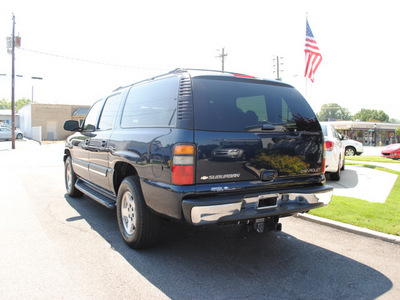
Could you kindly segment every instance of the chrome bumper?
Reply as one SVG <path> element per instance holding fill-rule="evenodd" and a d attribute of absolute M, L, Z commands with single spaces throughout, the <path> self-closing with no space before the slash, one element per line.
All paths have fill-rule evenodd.
<path fill-rule="evenodd" d="M 192 205 L 190 212 L 190 216 L 192 224 L 197 225 L 209 224 L 228 221 L 242 220 L 274 216 L 287 216 L 299 212 L 303 212 L 329 204 L 332 198 L 333 188 L 329 187 L 316 193 L 306 193 L 286 192 L 245 196 L 240 200 L 233 203 L 229 203 L 205 205 L 199 201 L 198 205 Z"/>

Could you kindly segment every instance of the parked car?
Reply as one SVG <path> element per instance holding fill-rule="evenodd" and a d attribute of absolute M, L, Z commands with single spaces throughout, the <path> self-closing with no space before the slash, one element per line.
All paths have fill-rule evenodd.
<path fill-rule="evenodd" d="M 337 181 L 339 181 L 341 176 L 341 172 L 345 167 L 345 148 L 342 142 L 342 138 L 340 134 L 328 123 L 321 122 L 321 125 L 325 140 L 326 158 L 326 172 L 330 174 L 330 179 Z"/>
<path fill-rule="evenodd" d="M 396 160 L 400 159 L 400 143 L 396 143 L 398 144 L 392 144 L 387 146 L 381 151 L 381 155 L 384 157 L 391 158 Z"/>
<path fill-rule="evenodd" d="M 5 125 L 1 125 L 0 128 L 0 140 L 11 140 L 12 138 L 12 132 L 11 127 Z M 23 139 L 23 134 L 21 130 L 17 128 L 15 130 L 15 135 L 16 139 Z"/>
<path fill-rule="evenodd" d="M 350 140 L 348 136 L 344 135 L 342 135 L 342 144 L 344 145 L 345 149 L 345 155 L 347 156 L 351 156 L 360 155 L 364 152 L 363 145 L 363 144 L 357 141 L 351 139 Z"/>
<path fill-rule="evenodd" d="M 325 184 L 324 167 L 324 137 L 319 123 L 309 104 L 292 86 L 279 82 L 258 79 L 250 76 L 227 72 L 178 69 L 171 72 L 118 89 L 92 106 L 82 126 L 76 121 L 65 121 L 64 129 L 76 132 L 66 140 L 64 156 L 66 189 L 69 196 L 78 198 L 83 193 L 109 208 L 117 208 L 117 222 L 124 241 L 132 248 L 152 247 L 157 241 L 161 217 L 194 225 L 219 224 L 243 224 L 259 232 L 281 229 L 280 218 L 308 211 L 329 204 L 333 188 Z M 222 149 L 228 149 L 228 154 L 218 153 Z"/>

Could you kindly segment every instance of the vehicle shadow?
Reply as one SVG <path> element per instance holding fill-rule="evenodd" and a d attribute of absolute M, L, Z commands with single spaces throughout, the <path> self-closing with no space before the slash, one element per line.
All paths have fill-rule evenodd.
<path fill-rule="evenodd" d="M 392 288 L 392 282 L 381 273 L 363 264 L 334 252 L 300 240 L 293 236 L 282 232 L 271 232 L 263 234 L 247 233 L 242 226 L 209 226 L 195 227 L 179 223 L 163 222 L 158 245 L 154 248 L 137 251 L 131 249 L 123 242 L 118 230 L 115 211 L 106 208 L 86 197 L 75 199 L 65 195 L 65 199 L 81 216 L 67 219 L 67 222 L 73 222 L 82 218 L 116 250 L 128 263 L 151 283 L 171 299 L 228 299 L 239 298 L 262 299 L 317 299 L 375 299 Z"/>
<path fill-rule="evenodd" d="M 358 170 L 350 169 L 349 170 L 349 166 L 346 170 L 341 173 L 341 176 L 340 181 L 332 181 L 328 172 L 327 175 L 328 184 L 332 186 L 336 189 L 345 189 L 352 188 L 356 187 L 359 183 L 359 177 L 357 171 Z"/>

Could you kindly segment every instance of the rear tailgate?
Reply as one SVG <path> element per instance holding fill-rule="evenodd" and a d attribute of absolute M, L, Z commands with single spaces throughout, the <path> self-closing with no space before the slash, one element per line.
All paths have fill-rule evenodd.
<path fill-rule="evenodd" d="M 193 78 L 195 117 L 195 141 L 198 150 L 196 172 L 196 183 L 214 183 L 257 180 L 270 181 L 277 179 L 287 179 L 288 184 L 293 178 L 304 178 L 308 176 L 322 174 L 323 164 L 323 137 L 320 126 L 311 108 L 302 96 L 292 87 L 279 83 L 260 80 L 238 78 L 202 76 Z"/>

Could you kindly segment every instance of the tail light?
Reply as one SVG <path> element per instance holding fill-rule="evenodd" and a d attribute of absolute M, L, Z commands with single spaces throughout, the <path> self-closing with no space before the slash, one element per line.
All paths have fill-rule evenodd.
<path fill-rule="evenodd" d="M 334 143 L 331 141 L 325 141 L 325 147 L 326 151 L 332 151 L 334 147 Z"/>
<path fill-rule="evenodd" d="M 176 185 L 189 185 L 194 183 L 194 145 L 186 144 L 179 144 L 174 147 L 172 163 L 172 183 Z"/>

